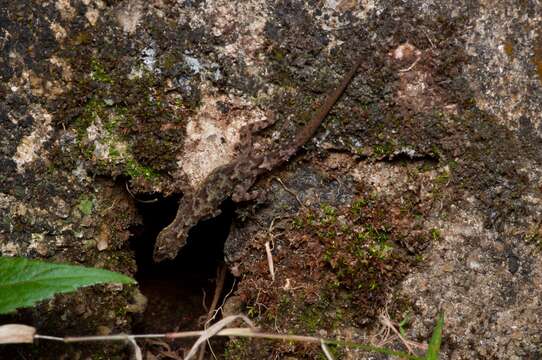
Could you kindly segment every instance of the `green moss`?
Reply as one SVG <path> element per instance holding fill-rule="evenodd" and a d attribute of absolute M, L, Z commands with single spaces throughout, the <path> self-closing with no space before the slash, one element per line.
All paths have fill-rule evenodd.
<path fill-rule="evenodd" d="M 304 219 L 300 217 L 295 217 L 292 221 L 292 225 L 297 229 L 301 229 L 303 227 L 304 223 Z"/>
<path fill-rule="evenodd" d="M 127 174 L 133 178 L 138 177 L 143 177 L 148 180 L 154 179 L 159 176 L 155 171 L 148 167 L 143 166 L 136 161 L 132 159 L 127 159 L 125 166 L 125 170 Z"/>
<path fill-rule="evenodd" d="M 104 128 L 108 133 L 110 135 L 115 135 L 119 127 L 119 125 L 123 120 L 123 115 L 119 114 L 113 114 L 105 121 L 104 122 Z"/>
<path fill-rule="evenodd" d="M 433 241 L 439 241 L 442 237 L 440 230 L 436 228 L 434 228 L 430 230 L 430 236 Z"/>
<path fill-rule="evenodd" d="M 103 65 L 96 59 L 92 59 L 91 62 L 91 73 L 90 75 L 93 80 L 109 84 L 113 84 L 113 80 L 111 76 L 107 73 Z"/>
<path fill-rule="evenodd" d="M 369 204 L 368 200 L 361 198 L 362 199 L 358 199 L 352 202 L 351 209 L 352 214 L 356 215 L 360 215 L 362 211 L 362 209 L 368 205 Z"/>
<path fill-rule="evenodd" d="M 342 357 L 339 356 L 343 353 L 340 349 L 338 345 L 331 344 L 327 344 L 326 346 L 328 351 L 333 359 L 337 359 Z M 325 360 L 330 359 L 322 352 L 318 354 L 318 359 L 321 360 Z"/>
<path fill-rule="evenodd" d="M 91 43 L 92 39 L 92 37 L 90 33 L 86 31 L 82 31 L 78 33 L 77 33 L 72 40 L 72 44 L 80 46 L 81 45 L 88 45 Z"/>
<path fill-rule="evenodd" d="M 369 247 L 369 254 L 380 259 L 386 259 L 391 253 L 393 249 L 393 246 L 385 242 L 377 242 Z"/>
<path fill-rule="evenodd" d="M 250 339 L 246 338 L 232 338 L 228 343 L 224 352 L 224 358 L 228 360 L 243 360 L 249 358 L 248 351 L 248 347 L 250 343 Z"/>
<path fill-rule="evenodd" d="M 78 140 L 81 141 L 86 135 L 87 128 L 94 122 L 97 117 L 103 114 L 104 107 L 104 103 L 100 100 L 96 98 L 91 98 L 85 105 L 81 114 L 81 115 L 76 118 L 74 125 L 78 135 Z"/>
<path fill-rule="evenodd" d="M 127 307 L 122 304 L 118 307 L 115 312 L 117 318 L 124 318 L 126 316 L 127 312 Z"/>
<path fill-rule="evenodd" d="M 533 225 L 527 232 L 524 236 L 524 240 L 529 243 L 534 244 L 538 249 L 542 250 L 542 238 L 540 229 L 540 225 Z"/>
<path fill-rule="evenodd" d="M 321 325 L 322 321 L 322 315 L 321 310 L 316 308 L 312 306 L 307 306 L 302 312 L 300 316 L 300 320 L 303 325 L 305 331 L 309 334 L 313 334 L 317 332 Z"/>
<path fill-rule="evenodd" d="M 298 329 L 294 332 L 308 334 L 314 334 L 323 329 L 334 330 L 336 325 L 340 326 L 340 320 L 342 320 L 342 313 L 333 314 L 330 310 L 334 308 L 330 299 L 329 294 L 323 291 L 316 302 L 307 302 L 304 298 L 305 294 L 302 292 L 282 295 L 278 301 L 277 311 L 273 311 L 275 315 L 269 323 L 274 324 L 278 324 L 289 323 L 289 329 Z"/>
<path fill-rule="evenodd" d="M 373 151 L 374 155 L 378 157 L 389 156 L 393 154 L 395 149 L 392 143 L 390 142 L 386 142 L 382 144 L 377 144 L 373 146 Z"/>
<path fill-rule="evenodd" d="M 259 308 L 258 310 L 257 306 L 250 305 L 246 307 L 245 311 L 248 317 L 251 318 L 255 318 L 260 315 Z"/>
<path fill-rule="evenodd" d="M 120 157 L 120 153 L 119 150 L 113 147 L 110 147 L 109 150 L 109 155 L 112 159 L 116 159 L 116 158 Z"/>
<path fill-rule="evenodd" d="M 5 215 L 3 216 L 1 221 L 5 229 L 6 228 L 10 228 L 12 224 L 12 220 L 10 215 L 3 214 Z"/>
<path fill-rule="evenodd" d="M 320 208 L 324 215 L 324 216 L 319 220 L 325 224 L 332 224 L 336 222 L 337 218 L 337 209 L 332 206 L 328 204 L 321 204 Z"/>
<path fill-rule="evenodd" d="M 166 70 L 171 70 L 174 66 L 174 65 L 178 63 L 180 57 L 170 52 L 168 52 L 161 57 L 162 67 Z"/>
<path fill-rule="evenodd" d="M 286 55 L 285 51 L 282 49 L 274 47 L 272 51 L 272 58 L 276 61 L 281 62 L 285 59 Z"/>
<path fill-rule="evenodd" d="M 85 196 L 80 199 L 78 206 L 78 209 L 85 215 L 90 215 L 92 212 L 94 204 L 93 199 L 89 197 Z"/>
<path fill-rule="evenodd" d="M 399 237 L 391 231 L 391 226 L 380 221 L 388 215 L 385 209 L 376 203 L 369 206 L 368 198 L 359 198 L 354 200 L 348 208 L 340 210 L 325 204 L 321 206 L 321 211 L 311 227 L 324 247 L 321 257 L 323 263 L 327 265 L 334 277 L 329 279 L 327 285 L 328 289 L 335 292 L 339 289 L 344 289 L 350 292 L 357 301 L 362 299 L 370 293 L 381 293 L 386 284 L 394 277 L 395 265 L 400 259 L 399 252 L 394 250 L 395 244 L 391 237 Z M 337 224 L 335 220 L 339 214 L 343 214 L 341 224 Z"/>
<path fill-rule="evenodd" d="M 450 177 L 451 175 L 449 171 L 445 170 L 443 170 L 435 179 L 435 183 L 438 185 L 445 185 L 450 181 Z"/>

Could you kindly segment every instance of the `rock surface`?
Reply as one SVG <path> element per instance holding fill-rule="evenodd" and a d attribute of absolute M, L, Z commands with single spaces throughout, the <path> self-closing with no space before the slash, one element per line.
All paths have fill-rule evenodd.
<path fill-rule="evenodd" d="M 136 273 L 135 257 L 129 245 L 130 227 L 141 222 L 132 194 L 179 194 L 193 191 L 213 169 L 233 159 L 239 151 L 240 128 L 274 116 L 278 121 L 257 138 L 255 151 L 266 151 L 292 136 L 308 118 L 316 100 L 321 98 L 360 55 L 364 60 L 361 70 L 316 136 L 294 160 L 261 179 L 256 187 L 268 196 L 237 208 L 235 226 L 225 245 L 225 258 L 240 282 L 227 311 L 244 311 L 266 330 L 368 342 L 404 350 L 404 345 L 384 324 L 400 323 L 413 351 L 421 354 L 441 310 L 446 316 L 441 359 L 535 359 L 541 356 L 542 150 L 542 5 L 532 1 L 330 1 L 191 1 L 22 0 L 5 2 L 0 7 L 0 154 L 0 253 L 96 266 L 132 274 Z M 133 305 L 140 297 L 136 288 L 95 287 L 47 302 L 20 315 L 42 330 L 59 334 L 132 332 Z M 226 346 L 224 358 L 285 357 L 318 357 L 319 347 L 233 340 Z M 74 352 L 122 357 L 125 350 L 80 347 Z M 376 358 L 357 349 L 333 349 L 342 358 Z M 264 243 L 273 244 L 275 279 L 271 280 Z"/>

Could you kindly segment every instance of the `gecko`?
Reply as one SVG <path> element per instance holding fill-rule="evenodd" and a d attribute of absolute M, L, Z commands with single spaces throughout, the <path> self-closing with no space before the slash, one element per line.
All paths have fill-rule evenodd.
<path fill-rule="evenodd" d="M 156 263 L 168 259 L 174 259 L 185 244 L 190 229 L 200 221 L 214 217 L 220 213 L 219 208 L 223 201 L 230 197 L 236 203 L 253 199 L 254 195 L 248 192 L 258 177 L 290 159 L 305 143 L 309 141 L 332 108 L 345 90 L 356 73 L 361 63 L 361 57 L 343 77 L 336 88 L 329 93 L 322 104 L 306 124 L 297 133 L 291 141 L 278 150 L 256 155 L 252 152 L 252 147 L 230 162 L 214 169 L 206 178 L 196 191 L 187 194 L 181 198 L 176 215 L 173 221 L 158 234 L 154 249 L 153 258 Z"/>

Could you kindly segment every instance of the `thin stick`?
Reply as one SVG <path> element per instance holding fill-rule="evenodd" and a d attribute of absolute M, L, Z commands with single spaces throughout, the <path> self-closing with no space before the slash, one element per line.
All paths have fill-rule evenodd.
<path fill-rule="evenodd" d="M 194 331 L 159 334 L 129 335 L 124 334 L 101 336 L 68 337 L 60 338 L 42 335 L 36 335 L 35 338 L 41 338 L 45 340 L 58 341 L 68 343 L 98 341 L 128 341 L 139 338 L 163 338 L 176 339 L 194 337 L 200 337 L 194 345 L 193 349 L 197 349 L 207 339 L 212 336 L 230 336 L 243 337 L 262 338 L 286 341 L 305 342 L 348 347 L 373 352 L 396 356 L 410 360 L 421 360 L 421 358 L 407 353 L 370 345 L 346 341 L 325 339 L 311 336 L 295 335 L 287 335 L 257 332 L 256 328 L 221 328 L 231 323 L 236 320 L 241 319 L 250 326 L 253 326 L 252 322 L 245 316 L 241 315 L 234 315 L 223 319 L 207 329 L 202 331 Z M 194 350 L 190 356 L 194 356 Z"/>
<path fill-rule="evenodd" d="M 36 335 L 35 338 L 41 338 L 46 340 L 59 341 L 67 343 L 82 342 L 105 341 L 127 341 L 130 337 L 137 338 L 169 338 L 169 334 L 168 333 L 164 334 L 144 334 L 138 335 L 118 334 L 114 335 L 92 336 L 69 337 L 59 338 L 41 335 Z M 194 337 L 200 335 L 200 331 L 193 331 L 189 332 L 186 332 L 186 337 Z"/>
<path fill-rule="evenodd" d="M 334 360 L 331 354 L 331 353 L 328 348 L 324 341 L 322 339 L 321 344 L 322 352 L 323 350 L 325 357 L 326 355 L 327 360 Z"/>
<path fill-rule="evenodd" d="M 265 243 L 265 248 L 267 257 L 268 265 L 271 276 L 273 283 L 275 280 L 275 276 L 273 259 L 271 251 L 270 243 L 271 242 L 267 241 Z"/>
<path fill-rule="evenodd" d="M 418 343 L 405 339 L 401 334 L 395 327 L 391 321 L 386 311 L 384 315 L 384 313 L 380 315 L 380 320 L 384 326 L 385 326 L 392 330 L 401 341 L 406 348 L 407 348 L 410 353 L 414 353 L 412 347 L 413 346 L 414 346 L 420 349 L 424 350 L 427 348 L 422 344 Z"/>
<path fill-rule="evenodd" d="M 273 179 L 280 183 L 286 192 L 287 192 L 293 196 L 302 208 L 305 208 L 305 206 L 301 201 L 298 196 L 293 190 L 289 189 L 279 177 L 273 177 Z"/>
<path fill-rule="evenodd" d="M 133 336 L 130 336 L 128 341 L 132 347 L 134 352 L 134 356 L 135 360 L 143 360 L 143 357 L 141 349 L 135 340 Z"/>
<path fill-rule="evenodd" d="M 188 360 L 194 356 L 197 352 L 201 344 L 202 344 L 222 330 L 227 326 L 232 323 L 238 320 L 243 320 L 248 326 L 254 327 L 253 323 L 247 316 L 243 315 L 232 315 L 224 318 L 203 331 L 202 335 L 198 338 L 192 347 L 186 355 L 184 360 Z"/>
<path fill-rule="evenodd" d="M 217 277 L 216 281 L 215 290 L 210 308 L 209 309 L 205 323 L 204 328 L 206 328 L 214 316 L 215 311 L 217 307 L 220 296 L 222 293 L 225 280 L 226 269 L 225 265 L 221 264 L 217 270 Z M 200 351 L 198 359 L 203 360 L 205 353 L 206 345 L 203 343 L 200 348 Z M 210 346 L 209 341 L 206 343 Z"/>
<path fill-rule="evenodd" d="M 409 71 L 420 61 L 421 57 L 422 56 L 418 56 L 414 62 L 409 67 L 405 69 L 400 69 L 399 72 L 407 72 Z"/>

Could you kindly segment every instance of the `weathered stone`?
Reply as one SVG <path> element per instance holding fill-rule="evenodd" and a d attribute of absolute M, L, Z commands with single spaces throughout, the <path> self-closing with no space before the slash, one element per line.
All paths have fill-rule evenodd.
<path fill-rule="evenodd" d="M 6 1 L 0 8 L 0 122 L 0 253 L 99 266 L 134 275 L 135 257 L 127 242 L 130 227 L 140 222 L 135 202 L 118 179 L 128 179 L 131 193 L 188 193 L 198 186 L 212 170 L 238 156 L 241 127 L 272 117 L 278 121 L 256 139 L 255 151 L 268 151 L 292 137 L 309 116 L 314 101 L 329 90 L 359 55 L 364 59 L 362 69 L 302 156 L 258 182 L 266 206 L 239 206 L 234 229 L 225 246 L 225 256 L 240 279 L 232 309 L 244 309 L 266 330 L 387 342 L 378 336 L 384 318 L 399 322 L 409 316 L 404 328 L 407 339 L 427 343 L 440 310 L 446 313 L 442 359 L 485 358 L 507 359 L 540 358 L 542 191 L 542 107 L 542 7 L 537 2 L 487 1 L 336 1 L 314 2 L 252 0 L 237 2 L 222 0 L 168 2 L 65 0 L 43 1 Z M 131 332 L 132 314 L 145 308 L 137 290 L 96 287 L 52 300 L 18 315 L 35 323 L 39 331 L 60 335 L 75 327 L 79 333 Z M 295 352 L 297 357 L 315 357 L 319 350 L 289 344 L 263 345 L 255 341 L 227 348 L 230 358 L 280 357 Z M 99 355 L 83 346 L 73 350 L 42 351 L 54 357 Z M 264 244 L 272 241 L 276 281 L 271 281 Z M 105 357 L 121 356 L 123 350 L 113 347 L 102 350 Z M 346 358 L 370 358 L 356 350 L 343 350 Z M 393 347 L 401 348 L 401 342 L 394 337 Z"/>

